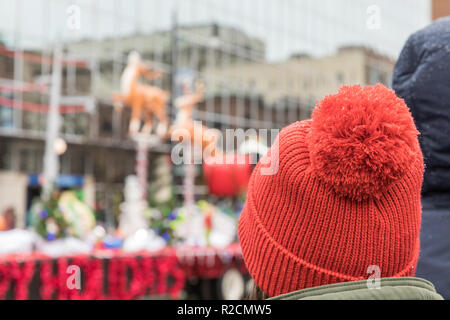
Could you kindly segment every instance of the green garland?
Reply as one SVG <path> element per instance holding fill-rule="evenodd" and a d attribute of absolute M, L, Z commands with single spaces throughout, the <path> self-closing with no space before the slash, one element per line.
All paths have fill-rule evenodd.
<path fill-rule="evenodd" d="M 47 201 L 39 200 L 34 202 L 31 208 L 32 224 L 39 235 L 50 241 L 59 238 L 63 238 L 67 236 L 67 231 L 71 224 L 66 221 L 63 212 L 59 208 L 58 204 L 60 195 L 58 191 L 53 191 Z"/>

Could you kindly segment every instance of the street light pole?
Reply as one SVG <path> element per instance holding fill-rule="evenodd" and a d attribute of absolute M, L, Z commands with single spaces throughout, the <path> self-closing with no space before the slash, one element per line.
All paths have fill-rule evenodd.
<path fill-rule="evenodd" d="M 187 223 L 190 223 L 190 217 L 195 204 L 195 194 L 194 190 L 195 186 L 195 167 L 193 159 L 194 154 L 193 151 L 193 146 L 188 142 L 182 141 L 185 145 L 183 149 L 184 169 L 183 192 L 184 206 L 187 212 Z M 171 43 L 171 100 L 170 107 L 171 105 L 170 115 L 174 118 L 177 112 L 175 102 L 179 94 L 177 91 L 178 61 L 178 47 L 179 43 L 177 10 L 175 8 L 172 13 Z"/>
<path fill-rule="evenodd" d="M 58 42 L 54 46 L 53 61 L 51 83 L 50 102 L 50 106 L 47 118 L 46 136 L 45 145 L 45 150 L 43 162 L 44 171 L 43 172 L 43 191 L 42 195 L 44 199 L 48 199 L 54 184 L 58 176 L 60 167 L 59 161 L 59 157 L 54 148 L 55 141 L 58 137 L 61 123 L 61 117 L 59 113 L 59 109 L 61 94 L 62 54 L 62 45 Z"/>
<path fill-rule="evenodd" d="M 177 85 L 176 80 L 177 75 L 178 43 L 178 23 L 177 12 L 175 9 L 172 13 L 172 17 L 171 40 L 171 96 L 171 100 L 169 114 L 172 117 L 174 117 L 176 112 L 175 104 L 175 100 L 177 96 Z"/>

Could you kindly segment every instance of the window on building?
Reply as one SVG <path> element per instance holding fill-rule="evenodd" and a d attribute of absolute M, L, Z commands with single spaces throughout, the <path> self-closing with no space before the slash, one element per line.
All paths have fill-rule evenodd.
<path fill-rule="evenodd" d="M 336 80 L 339 85 L 343 84 L 345 81 L 345 77 L 343 73 L 342 72 L 338 72 L 336 75 Z"/>

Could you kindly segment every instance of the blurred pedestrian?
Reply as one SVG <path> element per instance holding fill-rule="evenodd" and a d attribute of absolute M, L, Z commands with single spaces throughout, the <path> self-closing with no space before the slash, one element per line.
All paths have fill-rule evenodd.
<path fill-rule="evenodd" d="M 1 216 L 0 217 L 0 231 L 3 231 L 15 229 L 16 219 L 14 208 L 10 207 L 9 207 L 3 211 Z"/>
<path fill-rule="evenodd" d="M 420 257 L 416 274 L 433 282 L 438 290 L 446 299 L 450 299 L 450 238 L 449 234 L 450 226 L 450 17 L 437 20 L 427 27 L 411 35 L 404 46 L 394 70 L 393 87 L 399 97 L 403 98 L 411 111 L 416 125 L 421 134 L 419 140 L 423 152 L 425 165 L 424 181 L 422 191 L 422 201 L 423 211 L 422 220 Z"/>
<path fill-rule="evenodd" d="M 244 260 L 257 288 L 251 298 L 276 297 L 280 299 L 441 299 L 430 282 L 414 277 L 419 251 L 419 238 L 421 214 L 420 195 L 423 172 L 423 160 L 417 137 L 418 133 L 406 104 L 393 91 L 380 84 L 375 86 L 363 87 L 358 86 L 342 87 L 337 94 L 327 96 L 316 106 L 311 119 L 295 123 L 283 129 L 267 155 L 260 160 L 252 174 L 248 190 L 246 203 L 240 218 L 238 232 Z M 262 169 L 271 161 L 278 161 L 278 171 L 269 173 Z"/>

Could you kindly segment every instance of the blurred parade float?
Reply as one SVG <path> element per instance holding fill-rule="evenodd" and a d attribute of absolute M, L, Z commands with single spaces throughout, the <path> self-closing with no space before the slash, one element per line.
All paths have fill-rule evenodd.
<path fill-rule="evenodd" d="M 237 152 L 224 152 L 220 144 L 221 134 L 219 130 L 206 127 L 193 119 L 194 107 L 204 98 L 204 84 L 198 81 L 187 80 L 181 81 L 181 94 L 173 101 L 177 111 L 174 122 L 170 127 L 165 113 L 166 105 L 170 93 L 150 84 L 140 82 L 141 77 L 151 81 L 161 76 L 161 72 L 153 70 L 150 63 L 142 60 L 138 52 L 131 51 L 120 81 L 120 92 L 112 93 L 112 100 L 117 112 L 121 112 L 124 106 L 131 107 L 131 117 L 129 127 L 129 137 L 136 145 L 136 175 L 130 175 L 124 180 L 123 201 L 120 206 L 117 231 L 108 233 L 101 225 L 96 225 L 95 212 L 83 200 L 83 194 L 78 190 L 59 191 L 54 182 L 58 176 L 59 164 L 58 158 L 68 147 L 59 136 L 61 118 L 57 110 L 50 111 L 48 117 L 47 143 L 44 164 L 42 196 L 33 202 L 29 210 L 30 232 L 35 232 L 40 243 L 35 247 L 54 256 L 100 249 L 123 249 L 127 251 L 158 250 L 167 245 L 175 246 L 182 245 L 224 247 L 236 241 L 236 227 L 251 169 L 249 154 L 256 151 L 248 151 L 248 139 Z M 173 161 L 169 155 L 157 155 L 149 161 L 149 148 L 162 143 L 169 138 L 181 148 L 184 182 L 182 199 L 175 193 L 173 179 Z M 202 163 L 203 175 L 214 203 L 207 199 L 195 200 L 194 191 L 194 161 Z M 227 197 L 240 197 L 241 201 L 227 201 Z M 58 83 L 59 77 L 54 75 L 53 83 Z M 154 120 L 157 120 L 155 134 L 153 130 Z M 68 243 L 73 247 L 66 251 Z M 56 63 L 54 70 L 60 72 Z"/>
<path fill-rule="evenodd" d="M 57 260 L 59 264 L 83 255 L 87 260 L 82 263 L 91 265 L 91 258 L 100 255 L 109 259 L 141 256 L 164 257 L 162 265 L 166 265 L 168 257 L 174 258 L 174 265 L 184 265 L 183 276 L 208 278 L 221 276 L 231 268 L 236 268 L 245 273 L 237 240 L 237 224 L 252 166 L 250 154 L 260 152 L 258 142 L 249 138 L 237 151 L 227 152 L 221 148 L 221 131 L 209 128 L 192 119 L 195 107 L 204 97 L 204 85 L 198 81 L 182 81 L 181 94 L 173 101 L 177 113 L 171 127 L 165 110 L 170 93 L 150 84 L 141 82 L 141 77 L 152 81 L 162 74 L 152 69 L 151 64 L 142 60 L 139 54 L 133 51 L 128 55 L 128 62 L 120 80 L 120 92 L 111 94 L 116 112 L 121 112 L 124 106 L 131 107 L 131 117 L 129 125 L 129 137 L 135 143 L 136 156 L 135 175 L 128 175 L 124 181 L 123 200 L 118 207 L 120 212 L 116 230 L 106 230 L 103 225 L 96 223 L 96 212 L 84 202 L 82 193 L 77 190 L 58 190 L 54 183 L 59 173 L 59 157 L 68 147 L 64 143 L 64 151 L 56 151 L 55 144 L 62 148 L 59 136 L 60 116 L 57 111 L 58 101 L 53 101 L 54 108 L 49 111 L 43 179 L 44 183 L 41 197 L 33 202 L 29 211 L 30 229 L 0 232 L 0 243 L 10 243 L 0 247 L 0 258 L 18 254 Z M 166 142 L 170 137 L 174 149 L 179 147 L 184 175 L 182 197 L 176 194 L 173 179 L 173 158 L 166 154 L 155 156 L 149 160 L 150 148 Z M 200 161 L 209 191 L 208 196 L 196 200 L 194 195 L 196 161 Z M 52 83 L 59 83 L 60 69 L 55 63 Z M 60 298 L 71 298 L 70 294 L 61 292 Z M 181 286 L 170 290 L 171 294 L 182 290 Z M 133 265 L 145 261 L 139 258 L 137 262 L 128 261 Z M 95 290 L 94 298 L 104 297 Z M 52 98 L 57 100 L 57 89 Z M 158 289 L 159 294 L 163 294 L 165 289 Z M 141 293 L 126 297 L 138 297 Z M 41 292 L 41 298 L 49 297 Z M 127 264 L 123 268 L 134 268 Z M 156 120 L 156 130 L 152 129 Z M 55 60 L 59 57 L 55 51 Z M 120 277 L 127 278 L 125 273 Z"/>

